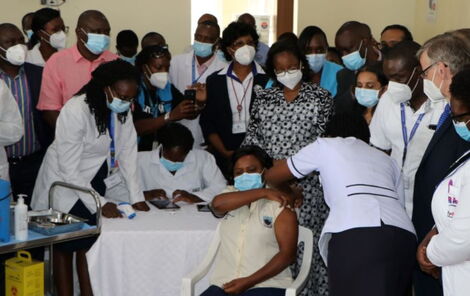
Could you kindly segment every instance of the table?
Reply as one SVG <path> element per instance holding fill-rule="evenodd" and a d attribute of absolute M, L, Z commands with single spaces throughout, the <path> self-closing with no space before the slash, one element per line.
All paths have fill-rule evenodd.
<path fill-rule="evenodd" d="M 141 295 L 176 296 L 180 295 L 181 279 L 195 268 L 204 257 L 219 221 L 208 212 L 198 212 L 195 205 L 183 204 L 180 210 L 173 212 L 159 210 L 152 206 L 150 212 L 137 212 L 137 216 L 132 221 L 125 218 L 119 219 L 102 219 L 102 227 L 100 237 L 87 254 L 90 277 L 95 295 L 105 296 L 109 295 L 116 296 Z M 208 287 L 208 279 L 204 278 L 196 287 L 197 296 Z"/>

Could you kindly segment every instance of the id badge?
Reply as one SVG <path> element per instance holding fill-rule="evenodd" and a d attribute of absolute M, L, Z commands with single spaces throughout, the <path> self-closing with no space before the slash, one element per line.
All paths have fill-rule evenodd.
<path fill-rule="evenodd" d="M 113 188 L 114 187 L 118 185 L 122 182 L 122 180 L 119 173 L 118 172 L 114 172 L 116 173 L 113 173 L 108 177 L 105 179 L 104 178 L 104 182 L 105 184 L 107 189 Z"/>
<path fill-rule="evenodd" d="M 405 190 L 409 190 L 411 186 L 411 180 L 410 180 L 411 178 L 404 176 L 403 178 L 404 184 L 404 188 Z"/>
<path fill-rule="evenodd" d="M 237 122 L 233 124 L 232 129 L 232 133 L 235 134 L 246 133 L 246 126 L 245 122 Z"/>

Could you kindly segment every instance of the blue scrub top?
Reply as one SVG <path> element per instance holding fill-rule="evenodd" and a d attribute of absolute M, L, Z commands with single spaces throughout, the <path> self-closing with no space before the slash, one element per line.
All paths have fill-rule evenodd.
<path fill-rule="evenodd" d="M 325 63 L 323 67 L 322 72 L 320 83 L 321 87 L 327 90 L 331 93 L 332 97 L 335 97 L 337 93 L 337 87 L 338 85 L 336 77 L 338 72 L 344 68 L 342 66 L 335 63 L 329 61 L 325 61 Z"/>

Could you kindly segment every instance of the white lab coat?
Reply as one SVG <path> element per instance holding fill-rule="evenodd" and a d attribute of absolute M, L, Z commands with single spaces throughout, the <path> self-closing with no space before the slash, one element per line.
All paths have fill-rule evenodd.
<path fill-rule="evenodd" d="M 444 296 L 461 296 L 468 295 L 470 290 L 470 190 L 470 159 L 443 180 L 437 188 L 433 196 L 432 203 L 432 211 L 436 226 L 439 233 L 432 238 L 426 249 L 428 258 L 434 265 L 442 267 L 442 277 Z"/>
<path fill-rule="evenodd" d="M 143 190 L 163 189 L 170 199 L 175 190 L 184 190 L 197 196 L 207 202 L 211 202 L 215 195 L 220 194 L 226 187 L 226 181 L 216 164 L 214 157 L 209 153 L 203 150 L 198 149 L 194 149 L 189 152 L 184 161 L 184 166 L 173 175 L 160 163 L 160 148 L 147 152 L 139 152 L 139 166 Z"/>
<path fill-rule="evenodd" d="M 89 107 L 85 101 L 85 95 L 75 96 L 68 101 L 61 111 L 57 123 L 55 140 L 48 149 L 39 173 L 34 189 L 32 201 L 32 209 L 37 210 L 48 208 L 48 192 L 51 185 L 54 181 L 62 181 L 85 187 L 92 188 L 90 183 L 104 162 L 109 158 L 111 138 L 108 132 L 104 135 L 100 135 L 97 129 L 94 116 L 90 111 Z M 116 159 L 125 183 L 131 193 L 128 201 L 133 204 L 144 200 L 137 174 L 137 138 L 132 118 L 131 112 L 129 112 L 125 123 L 121 124 L 114 113 L 115 126 L 115 143 Z M 80 198 L 92 214 L 96 211 L 94 201 L 90 195 L 64 189 L 58 187 L 54 201 L 54 208 L 67 213 Z M 101 196 L 101 204 L 105 205 L 106 199 Z"/>
<path fill-rule="evenodd" d="M 332 233 L 337 233 L 351 229 L 365 227 L 380 227 L 382 222 L 387 225 L 398 227 L 414 234 L 415 230 L 405 210 L 403 184 L 399 167 L 393 159 L 384 153 L 353 137 L 345 138 L 339 137 L 335 138 L 319 138 L 313 143 L 303 148 L 295 155 L 288 159 L 287 163 L 291 173 L 297 178 L 301 178 L 315 171 L 319 172 L 326 202 L 330 209 L 329 215 L 325 222 L 319 241 L 320 254 L 326 264 L 328 245 Z"/>
<path fill-rule="evenodd" d="M 22 137 L 24 133 L 24 128 L 23 121 L 17 103 L 10 90 L 3 80 L 0 79 L 0 179 L 9 181 L 8 161 L 4 147 L 18 142 Z"/>
<path fill-rule="evenodd" d="M 371 135 L 370 142 L 372 145 L 382 150 L 391 150 L 391 157 L 401 166 L 404 181 L 405 197 L 405 207 L 409 216 L 412 216 L 415 175 L 421 162 L 421 160 L 434 133 L 434 129 L 430 129 L 430 125 L 437 125 L 438 120 L 443 111 L 445 106 L 444 102 L 432 103 L 429 99 L 415 112 L 408 104 L 405 104 L 405 116 L 408 138 L 420 115 L 424 114 L 414 136 L 408 145 L 405 163 L 402 165 L 404 150 L 404 143 L 402 126 L 401 109 L 400 104 L 395 103 L 390 95 L 387 91 L 380 99 L 369 127 Z"/>
<path fill-rule="evenodd" d="M 186 90 L 188 86 L 192 85 L 192 65 L 194 57 L 194 52 L 192 49 L 190 52 L 178 55 L 171 59 L 170 74 L 170 79 L 174 86 L 182 93 Z M 194 139 L 194 148 L 200 148 L 202 143 L 204 142 L 202 131 L 199 122 L 199 116 L 192 120 L 183 119 L 179 122 L 188 128 L 192 132 Z M 221 60 L 216 56 L 208 68 L 198 80 L 199 83 L 205 83 L 208 76 L 215 72 L 220 70 L 228 64 Z"/>

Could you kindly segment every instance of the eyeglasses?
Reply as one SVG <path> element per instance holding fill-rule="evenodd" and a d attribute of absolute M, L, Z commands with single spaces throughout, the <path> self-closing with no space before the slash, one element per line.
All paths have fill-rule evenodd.
<path fill-rule="evenodd" d="M 420 76 L 424 79 L 426 78 L 427 74 L 426 74 L 431 68 L 439 63 L 440 62 L 434 62 L 423 70 L 421 71 Z M 442 64 L 446 67 L 448 67 L 448 65 L 444 63 Z"/>
<path fill-rule="evenodd" d="M 451 116 L 451 118 L 454 123 L 455 124 L 457 124 L 461 121 L 455 120 L 457 119 L 465 116 L 469 116 L 470 114 L 470 112 L 465 112 L 467 113 L 463 113 L 458 115 Z M 467 124 L 470 122 L 470 120 L 469 120 L 464 123 Z"/>
<path fill-rule="evenodd" d="M 300 64 L 298 68 L 296 67 L 291 68 L 286 71 L 279 71 L 275 70 L 274 73 L 275 71 L 276 76 L 280 77 L 284 77 L 286 74 L 286 73 L 290 74 L 294 74 L 295 73 L 302 68 L 302 64 Z"/>

